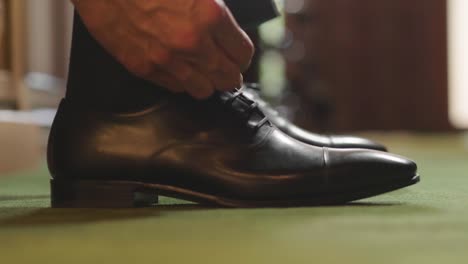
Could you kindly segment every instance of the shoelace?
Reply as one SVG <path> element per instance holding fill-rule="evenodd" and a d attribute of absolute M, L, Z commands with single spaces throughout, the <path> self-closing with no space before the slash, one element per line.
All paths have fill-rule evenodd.
<path fill-rule="evenodd" d="M 257 98 L 258 97 L 260 92 L 261 92 L 261 88 L 259 84 L 257 83 L 244 83 L 244 87 L 242 88 L 254 90 L 256 94 L 255 93 L 255 98 Z M 271 108 L 267 102 L 265 102 L 261 105 L 259 106 L 264 107 L 264 106 L 268 107 L 268 114 L 271 116 L 276 116 L 280 115 L 279 111 L 278 111 L 272 107 Z"/>
<path fill-rule="evenodd" d="M 247 120 L 250 120 L 254 113 L 260 113 L 264 117 L 260 121 L 253 125 L 253 129 L 256 131 L 266 124 L 270 122 L 269 121 L 268 119 L 258 107 L 258 103 L 250 99 L 243 95 L 243 90 L 246 88 L 244 87 L 241 88 L 237 88 L 230 98 L 224 103 L 231 105 L 232 106 L 236 100 L 240 100 L 240 101 L 249 105 L 243 113 L 247 115 Z"/>

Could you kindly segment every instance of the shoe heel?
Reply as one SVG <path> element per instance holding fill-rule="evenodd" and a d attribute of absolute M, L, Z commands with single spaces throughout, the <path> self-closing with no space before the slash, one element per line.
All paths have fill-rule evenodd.
<path fill-rule="evenodd" d="M 158 196 L 156 193 L 142 192 L 140 184 L 128 182 L 114 182 L 92 181 L 66 181 L 53 179 L 50 183 L 51 185 L 51 206 L 54 208 L 128 208 L 149 206 L 158 203 Z"/>

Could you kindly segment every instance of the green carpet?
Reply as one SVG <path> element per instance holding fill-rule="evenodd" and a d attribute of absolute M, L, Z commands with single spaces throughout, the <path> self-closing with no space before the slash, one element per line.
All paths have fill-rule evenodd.
<path fill-rule="evenodd" d="M 0 263 L 197 263 L 359 263 L 364 264 L 369 263 L 468 263 L 468 153 L 466 140 L 462 136 L 436 135 L 397 135 L 384 135 L 377 138 L 389 144 L 393 151 L 415 159 L 419 163 L 422 182 L 414 187 L 345 206 L 335 207 L 278 209 L 216 209 L 206 208 L 170 199 L 163 199 L 164 205 L 153 208 L 116 210 L 74 209 L 49 209 L 48 174 L 45 168 L 20 175 L 0 176 Z"/>

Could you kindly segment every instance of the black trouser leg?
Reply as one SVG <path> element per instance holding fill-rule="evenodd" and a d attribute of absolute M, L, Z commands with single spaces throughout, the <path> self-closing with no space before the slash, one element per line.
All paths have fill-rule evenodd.
<path fill-rule="evenodd" d="M 166 91 L 162 88 L 150 83 L 131 74 L 102 47 L 90 34 L 83 23 L 79 15 L 75 14 L 73 36 L 66 98 L 90 107 L 115 111 L 129 111 L 141 108 L 151 104 Z M 257 1 L 266 7 L 261 9 L 259 4 L 252 5 L 250 0 L 228 0 L 226 2 L 242 26 L 249 27 L 255 26 L 262 22 L 271 18 L 276 15 L 274 6 L 270 0 Z"/>
<path fill-rule="evenodd" d="M 67 98 L 90 107 L 118 111 L 125 111 L 139 108 L 154 101 L 165 90 L 137 77 L 130 73 L 106 51 L 101 46 L 90 34 L 82 22 L 79 15 L 75 15 L 68 81 L 67 90 Z"/>

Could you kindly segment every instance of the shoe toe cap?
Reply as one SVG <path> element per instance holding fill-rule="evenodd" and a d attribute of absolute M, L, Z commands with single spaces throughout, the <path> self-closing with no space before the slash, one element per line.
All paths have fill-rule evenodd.
<path fill-rule="evenodd" d="M 417 164 L 413 161 L 398 155 L 378 151 L 359 149 L 337 150 L 329 149 L 329 159 L 327 160 L 331 173 L 335 179 L 330 179 L 337 183 L 347 185 L 371 185 L 385 183 L 411 181 L 417 174 Z"/>

